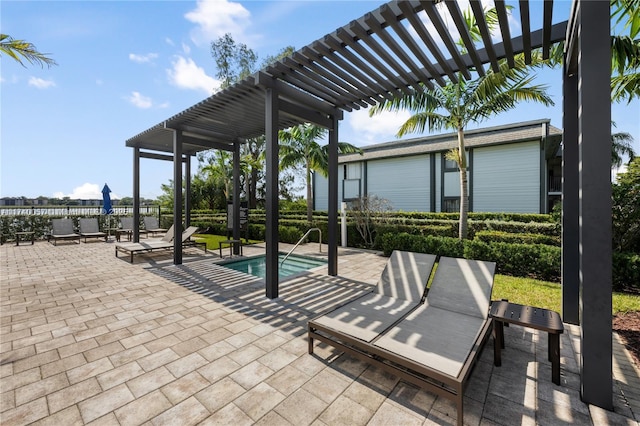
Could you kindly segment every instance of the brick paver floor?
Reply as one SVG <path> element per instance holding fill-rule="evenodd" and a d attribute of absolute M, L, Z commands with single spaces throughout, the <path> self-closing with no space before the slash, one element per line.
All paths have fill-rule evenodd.
<path fill-rule="evenodd" d="M 455 424 L 455 408 L 449 402 L 319 343 L 313 356 L 307 353 L 306 320 L 367 291 L 380 275 L 386 259 L 375 253 L 340 249 L 339 277 L 326 276 L 326 267 L 281 283 L 279 299 L 266 299 L 263 281 L 220 267 L 218 255 L 193 249 L 185 251 L 183 266 L 174 266 L 168 252 L 136 257 L 134 263 L 114 256 L 114 243 L 94 242 L 0 246 L 0 422 L 3 426 L 32 424 L 51 425 L 227 424 L 294 425 L 394 425 Z M 465 394 L 465 423 L 473 425 L 556 424 L 636 424 L 640 410 L 640 374 L 614 333 L 615 412 L 610 412 L 586 405 L 579 398 L 580 383 L 576 358 L 579 329 L 569 326 L 562 336 L 562 386 L 551 384 L 545 335 L 515 326 L 505 329 L 506 345 L 502 367 L 493 367 L 490 344 L 485 348 Z M 263 247 L 245 247 L 245 256 L 263 252 Z M 300 251 L 315 252 L 318 245 L 309 244 Z"/>

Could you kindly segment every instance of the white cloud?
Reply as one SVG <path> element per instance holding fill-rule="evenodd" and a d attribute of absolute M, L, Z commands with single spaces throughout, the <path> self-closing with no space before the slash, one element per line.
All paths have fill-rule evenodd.
<path fill-rule="evenodd" d="M 183 42 L 182 45 L 182 49 L 183 53 L 187 55 L 190 54 L 191 50 L 191 47 L 187 44 Z"/>
<path fill-rule="evenodd" d="M 33 76 L 29 78 L 28 85 L 35 87 L 39 89 L 45 89 L 56 86 L 55 82 L 52 80 L 47 80 L 35 77 L 34 78 Z"/>
<path fill-rule="evenodd" d="M 396 134 L 401 125 L 409 118 L 411 114 L 405 111 L 397 112 L 388 112 L 386 111 L 369 118 L 369 109 L 357 110 L 345 115 L 345 120 L 351 128 L 354 134 L 358 134 L 358 140 L 349 141 L 355 145 L 360 146 L 390 141 L 396 139 Z"/>
<path fill-rule="evenodd" d="M 195 90 L 199 90 L 211 95 L 214 89 L 220 85 L 220 82 L 206 74 L 203 68 L 198 66 L 191 58 L 185 58 L 181 56 L 177 56 L 175 61 L 172 64 L 172 69 L 168 69 L 167 72 L 170 82 L 178 87 Z"/>
<path fill-rule="evenodd" d="M 139 63 L 152 63 L 154 59 L 158 58 L 158 54 L 156 53 L 138 54 L 130 53 L 129 55 L 129 59 L 134 62 Z"/>
<path fill-rule="evenodd" d="M 73 189 L 72 192 L 67 194 L 61 191 L 52 193 L 54 198 L 61 198 L 68 197 L 71 199 L 102 199 L 103 196 L 101 191 L 103 186 L 96 184 L 89 183 L 85 183 L 80 186 Z M 111 191 L 111 199 L 120 199 L 120 197 Z"/>
<path fill-rule="evenodd" d="M 195 9 L 185 14 L 185 19 L 198 25 L 191 33 L 191 38 L 196 45 L 207 43 L 222 36 L 227 33 L 231 33 L 236 40 L 244 41 L 244 31 L 250 24 L 250 12 L 243 6 L 239 3 L 233 2 L 226 0 L 198 0 L 197 5 Z"/>
<path fill-rule="evenodd" d="M 143 109 L 147 109 L 153 107 L 153 103 L 151 98 L 147 97 L 136 91 L 133 91 L 131 95 L 126 98 L 130 103 L 139 108 Z"/>

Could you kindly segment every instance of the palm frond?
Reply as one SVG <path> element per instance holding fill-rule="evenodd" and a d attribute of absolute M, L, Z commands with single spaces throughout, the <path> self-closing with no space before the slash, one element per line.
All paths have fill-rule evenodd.
<path fill-rule="evenodd" d="M 33 44 L 24 40 L 17 40 L 6 34 L 0 34 L 0 52 L 7 55 L 12 58 L 23 66 L 25 66 L 23 59 L 32 64 L 38 64 L 42 66 L 46 65 L 50 67 L 58 64 L 51 58 L 47 57 L 48 54 L 40 53 Z"/>

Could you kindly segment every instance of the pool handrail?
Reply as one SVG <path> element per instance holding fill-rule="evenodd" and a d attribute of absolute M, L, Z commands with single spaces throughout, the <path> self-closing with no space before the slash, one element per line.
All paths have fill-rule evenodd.
<path fill-rule="evenodd" d="M 321 245 L 322 247 L 322 236 L 321 229 L 319 228 L 311 228 L 306 232 L 294 246 L 285 256 L 280 263 L 280 267 L 285 261 L 293 252 L 306 237 L 313 231 L 318 231 L 319 233 L 319 251 L 322 252 Z"/>

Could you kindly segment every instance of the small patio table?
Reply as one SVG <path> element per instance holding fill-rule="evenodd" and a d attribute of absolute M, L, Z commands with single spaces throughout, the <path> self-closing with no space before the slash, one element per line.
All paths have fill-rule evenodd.
<path fill-rule="evenodd" d="M 239 245 L 240 251 L 240 255 L 242 255 L 242 240 L 229 239 L 227 240 L 223 240 L 219 242 L 219 249 L 221 259 L 223 256 L 222 252 L 223 246 L 223 244 L 229 244 L 230 253 L 230 257 L 233 257 L 233 249 L 236 244 Z"/>
<path fill-rule="evenodd" d="M 35 244 L 34 243 L 35 237 L 35 232 L 33 231 L 20 231 L 22 232 L 17 232 L 15 233 L 16 239 L 16 246 L 18 246 L 22 238 L 23 241 L 31 241 L 31 245 Z"/>
<path fill-rule="evenodd" d="M 506 301 L 493 301 L 490 310 L 490 316 L 495 319 L 494 334 L 494 362 L 495 366 L 501 366 L 501 349 L 505 348 L 504 339 L 504 324 L 514 324 L 548 332 L 548 358 L 552 365 L 552 382 L 558 385 L 560 384 L 560 343 L 559 336 L 565 330 L 560 316 L 557 312 L 545 309 L 517 304 Z"/>

